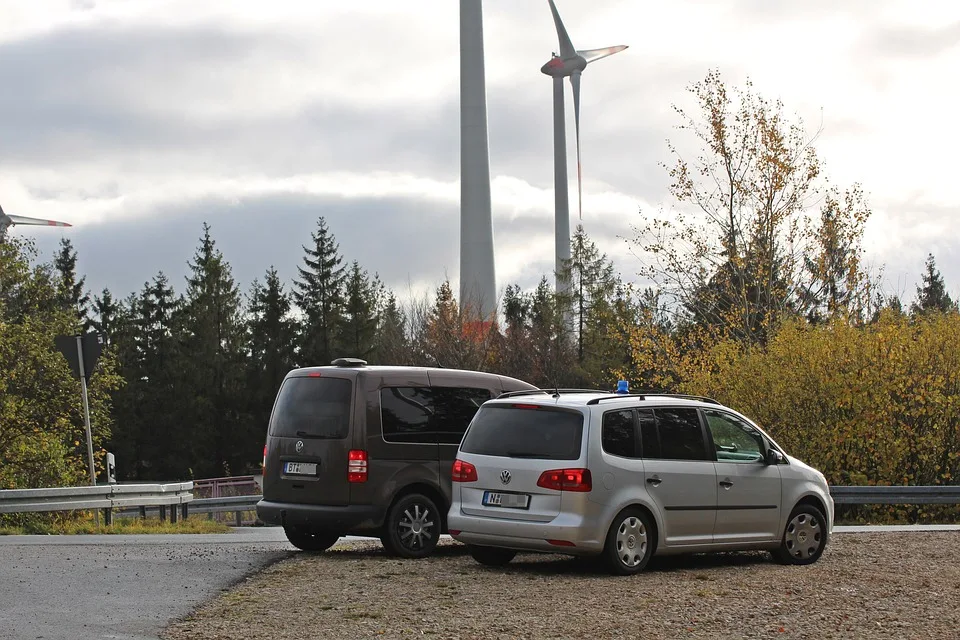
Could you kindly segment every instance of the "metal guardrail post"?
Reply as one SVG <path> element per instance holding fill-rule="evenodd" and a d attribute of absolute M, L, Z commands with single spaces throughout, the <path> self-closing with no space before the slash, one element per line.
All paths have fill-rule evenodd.
<path fill-rule="evenodd" d="M 113 522 L 112 513 L 112 508 L 108 507 L 104 509 L 105 519 L 105 526 L 112 526 Z"/>

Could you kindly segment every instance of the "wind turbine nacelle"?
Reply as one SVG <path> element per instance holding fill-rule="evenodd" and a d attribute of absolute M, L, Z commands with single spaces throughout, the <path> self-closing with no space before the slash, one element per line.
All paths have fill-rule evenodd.
<path fill-rule="evenodd" d="M 563 58 L 556 56 L 541 67 L 541 72 L 552 77 L 566 77 L 571 75 L 576 72 L 581 72 L 587 67 L 587 61 L 583 56 L 577 55 L 575 57 Z"/>

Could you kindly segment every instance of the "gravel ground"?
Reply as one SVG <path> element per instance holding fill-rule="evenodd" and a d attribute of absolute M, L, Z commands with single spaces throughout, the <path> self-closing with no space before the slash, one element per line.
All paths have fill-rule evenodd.
<path fill-rule="evenodd" d="M 459 543 L 449 541 L 430 559 L 415 561 L 386 557 L 377 542 L 342 543 L 322 555 L 300 553 L 251 577 L 166 629 L 164 639 L 289 638 L 628 638 L 649 637 L 722 638 L 955 638 L 960 632 L 960 533 L 836 533 L 818 563 L 801 568 L 776 565 L 764 552 L 654 558 L 644 573 L 630 577 L 612 577 L 591 562 L 551 555 L 521 554 L 503 569 L 486 568 L 476 563 Z"/>

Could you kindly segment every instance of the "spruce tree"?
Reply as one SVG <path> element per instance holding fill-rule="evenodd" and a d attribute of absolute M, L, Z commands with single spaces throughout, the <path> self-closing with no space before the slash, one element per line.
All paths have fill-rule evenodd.
<path fill-rule="evenodd" d="M 376 354 L 378 364 L 407 365 L 413 364 L 410 341 L 407 332 L 408 324 L 407 319 L 394 294 L 390 292 L 387 296 L 383 311 L 378 333 Z"/>
<path fill-rule="evenodd" d="M 84 332 L 90 328 L 89 310 L 90 296 L 84 290 L 85 277 L 78 278 L 76 270 L 77 255 L 69 238 L 62 238 L 60 242 L 60 250 L 55 254 L 54 265 L 58 275 L 57 288 L 57 300 L 60 307 L 75 314 L 77 321 L 77 330 Z"/>
<path fill-rule="evenodd" d="M 368 360 L 374 352 L 380 320 L 379 314 L 383 293 L 383 286 L 376 275 L 371 279 L 366 271 L 361 269 L 358 261 L 353 261 L 345 281 L 345 296 L 344 313 L 338 343 L 344 351 L 344 355 Z"/>
<path fill-rule="evenodd" d="M 606 255 L 600 253 L 595 244 L 587 235 L 582 225 L 578 225 L 571 241 L 571 257 L 563 266 L 563 277 L 571 283 L 570 291 L 575 332 L 577 355 L 577 362 L 582 367 L 585 363 L 591 343 L 599 340 L 605 330 L 602 325 L 603 319 L 608 313 L 612 297 L 617 286 L 612 263 L 608 261 Z M 567 301 L 560 301 L 566 307 Z"/>
<path fill-rule="evenodd" d="M 90 325 L 95 331 L 104 335 L 106 344 L 111 344 L 113 341 L 113 335 L 118 328 L 117 324 L 121 321 L 120 314 L 122 310 L 120 305 L 114 300 L 112 295 L 108 288 L 104 288 L 101 295 L 94 297 L 94 302 L 92 307 L 95 317 L 91 319 Z"/>
<path fill-rule="evenodd" d="M 242 402 L 245 374 L 244 351 L 245 347 L 240 295 L 231 273 L 231 268 L 211 238 L 209 225 L 203 224 L 204 233 L 190 266 L 181 325 L 183 376 L 191 387 L 188 400 L 191 450 L 192 472 L 201 478 L 244 473 L 254 463 L 264 435 L 261 429 L 254 431 Z"/>
<path fill-rule="evenodd" d="M 911 314 L 919 314 L 933 312 L 945 312 L 957 310 L 957 306 L 946 291 L 943 279 L 935 264 L 935 260 L 933 254 L 929 254 L 925 263 L 925 272 L 922 277 L 922 285 L 917 287 L 917 299 L 911 306 Z"/>
<path fill-rule="evenodd" d="M 254 424 L 265 432 L 274 400 L 285 375 L 296 366 L 295 355 L 297 332 L 296 322 L 291 318 L 291 298 L 285 291 L 275 268 L 271 266 L 266 273 L 263 286 L 256 279 L 251 288 L 247 326 L 248 351 L 250 358 L 247 370 L 248 376 L 248 386 L 247 395 Z"/>
<path fill-rule="evenodd" d="M 318 228 L 311 236 L 313 244 L 310 248 L 303 246 L 305 253 L 303 267 L 298 267 L 300 279 L 295 281 L 294 300 L 304 315 L 300 345 L 299 359 L 303 366 L 328 365 L 339 353 L 340 347 L 337 343 L 343 318 L 345 272 L 338 246 L 322 215 L 318 222 Z"/>

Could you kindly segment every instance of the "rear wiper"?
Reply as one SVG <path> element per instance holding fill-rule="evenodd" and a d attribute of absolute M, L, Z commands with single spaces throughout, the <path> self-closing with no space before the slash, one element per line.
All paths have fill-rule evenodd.
<path fill-rule="evenodd" d="M 332 438 L 332 436 L 321 434 L 310 433 L 305 431 L 297 431 L 296 434 L 297 437 L 305 438 L 320 439 L 328 439 Z"/>
<path fill-rule="evenodd" d="M 547 459 L 551 456 L 543 454 L 528 452 L 507 452 L 507 456 L 514 458 L 524 458 Z"/>

